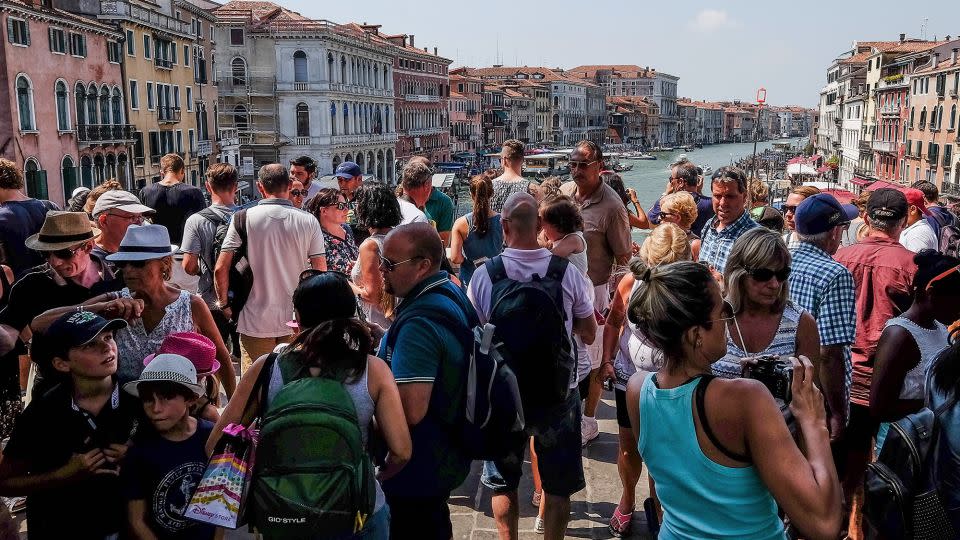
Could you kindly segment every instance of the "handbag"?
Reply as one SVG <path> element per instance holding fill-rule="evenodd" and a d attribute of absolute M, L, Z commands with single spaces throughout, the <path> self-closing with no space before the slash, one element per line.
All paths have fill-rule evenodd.
<path fill-rule="evenodd" d="M 262 368 L 252 391 L 240 423 L 227 425 L 223 431 L 223 435 L 217 444 L 199 483 L 184 512 L 184 516 L 192 520 L 234 530 L 245 523 L 248 497 L 253 476 L 257 444 L 259 439 L 259 425 L 265 406 L 268 383 L 277 354 L 269 355 Z M 251 404 L 259 402 L 254 397 L 259 395 L 260 408 L 256 416 L 249 420 Z"/>

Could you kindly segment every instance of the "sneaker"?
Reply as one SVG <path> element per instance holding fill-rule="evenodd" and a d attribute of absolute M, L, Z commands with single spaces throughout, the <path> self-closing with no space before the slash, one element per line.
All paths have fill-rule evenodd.
<path fill-rule="evenodd" d="M 581 440 L 584 447 L 590 442 L 599 436 L 599 428 L 597 420 L 593 417 L 582 416 L 581 425 Z"/>
<path fill-rule="evenodd" d="M 544 534 L 544 522 L 542 518 L 538 517 L 535 520 L 535 532 L 539 534 Z"/>

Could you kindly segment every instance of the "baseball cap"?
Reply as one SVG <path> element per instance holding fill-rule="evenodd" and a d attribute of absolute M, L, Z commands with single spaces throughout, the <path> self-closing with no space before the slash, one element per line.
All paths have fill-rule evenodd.
<path fill-rule="evenodd" d="M 890 219 L 899 220 L 906 216 L 908 208 L 908 204 L 905 194 L 898 190 L 890 188 L 881 188 L 871 193 L 867 202 L 867 214 L 870 218 L 879 219 Z M 915 190 L 920 194 L 922 199 L 922 192 Z"/>
<path fill-rule="evenodd" d="M 347 161 L 340 164 L 335 171 L 334 175 L 338 177 L 347 179 L 359 176 L 362 176 L 362 169 L 355 163 L 351 161 Z"/>
<path fill-rule="evenodd" d="M 68 312 L 55 320 L 44 334 L 44 339 L 49 349 L 50 357 L 57 356 L 64 358 L 70 349 L 82 346 L 90 342 L 103 332 L 113 330 L 117 330 L 127 327 L 127 323 L 122 319 L 107 320 L 99 315 L 89 311 Z"/>
<path fill-rule="evenodd" d="M 129 192 L 117 189 L 105 192 L 98 198 L 93 210 L 92 215 L 96 217 L 109 210 L 116 209 L 136 214 L 153 213 L 153 209 L 140 203 L 136 196 Z"/>
<path fill-rule="evenodd" d="M 761 225 L 772 230 L 778 231 L 782 231 L 785 221 L 783 216 L 780 211 L 770 206 L 753 208 L 751 211 L 751 217 Z"/>
<path fill-rule="evenodd" d="M 930 215 L 930 213 L 926 206 L 924 195 L 919 189 L 910 188 L 903 191 L 908 205 L 916 206 L 924 215 Z"/>
<path fill-rule="evenodd" d="M 859 210 L 852 204 L 841 205 L 837 199 L 829 194 L 820 193 L 804 199 L 797 208 L 795 212 L 795 219 L 796 231 L 803 235 L 813 235 L 825 232 L 839 225 L 846 224 L 858 216 Z"/>
<path fill-rule="evenodd" d="M 204 394 L 204 387 L 197 382 L 197 373 L 193 363 L 185 357 L 175 354 L 158 354 L 153 359 L 143 370 L 138 380 L 125 383 L 123 390 L 139 398 L 139 385 L 145 382 L 172 382 L 185 387 L 198 396 Z"/>

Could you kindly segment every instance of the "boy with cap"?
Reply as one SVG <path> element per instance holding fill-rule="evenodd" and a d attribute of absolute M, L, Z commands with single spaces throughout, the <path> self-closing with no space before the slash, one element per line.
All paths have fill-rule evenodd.
<path fill-rule="evenodd" d="M 113 332 L 128 325 L 122 319 L 107 320 L 91 312 L 80 310 L 63 315 L 54 321 L 47 332 L 53 368 L 60 376 L 60 383 L 44 394 L 35 398 L 20 417 L 0 462 L 0 495 L 27 495 L 28 538 L 104 539 L 117 536 L 123 525 L 124 503 L 118 475 L 118 465 L 126 453 L 128 442 L 136 429 L 138 413 L 135 402 L 120 393 L 114 376 L 117 368 L 117 349 Z"/>
<path fill-rule="evenodd" d="M 906 215 L 906 225 L 899 237 L 899 241 L 902 246 L 912 252 L 917 253 L 924 249 L 940 250 L 937 235 L 927 219 L 930 213 L 926 206 L 923 193 L 918 189 L 904 189 L 904 193 L 908 207 Z"/>
<path fill-rule="evenodd" d="M 852 348 L 852 381 L 850 393 L 850 414 L 849 423 L 839 451 L 835 447 L 835 455 L 839 457 L 837 465 L 844 491 L 845 503 L 849 505 L 854 493 L 862 484 L 864 471 L 870 455 L 871 441 L 878 427 L 869 410 L 874 355 L 881 333 L 889 320 L 910 307 L 913 277 L 916 272 L 913 253 L 898 242 L 906 222 L 910 205 L 904 193 L 894 189 L 884 188 L 871 193 L 866 206 L 867 235 L 856 244 L 842 248 L 836 253 L 836 260 L 847 268 L 853 276 L 856 298 L 856 336 Z"/>
<path fill-rule="evenodd" d="M 185 357 L 175 354 L 158 354 L 150 360 L 138 380 L 124 385 L 124 391 L 140 398 L 145 415 L 153 427 L 142 429 L 124 463 L 123 478 L 131 537 L 138 539 L 173 539 L 208 540 L 214 537 L 215 527 L 187 519 L 183 514 L 206 468 L 207 460 L 204 445 L 213 429 L 212 422 L 191 417 L 190 410 L 204 390 L 197 380 L 197 373 L 193 363 Z"/>

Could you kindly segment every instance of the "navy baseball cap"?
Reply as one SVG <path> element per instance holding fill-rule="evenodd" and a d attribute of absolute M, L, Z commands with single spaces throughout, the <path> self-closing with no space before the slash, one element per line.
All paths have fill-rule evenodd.
<path fill-rule="evenodd" d="M 804 199 L 797 208 L 795 212 L 795 219 L 796 231 L 803 235 L 813 235 L 825 232 L 839 225 L 847 224 L 859 215 L 859 211 L 856 206 L 849 204 L 843 205 L 839 203 L 835 197 L 829 194 L 821 193 Z"/>
<path fill-rule="evenodd" d="M 355 162 L 347 161 L 340 164 L 335 171 L 334 175 L 340 178 L 348 179 L 359 176 L 362 176 L 362 169 Z"/>
<path fill-rule="evenodd" d="M 68 312 L 55 320 L 44 334 L 44 338 L 50 349 L 51 356 L 65 357 L 69 349 L 82 346 L 88 343 L 105 331 L 121 329 L 127 327 L 127 323 L 122 319 L 107 320 L 99 315 L 89 311 Z"/>

